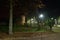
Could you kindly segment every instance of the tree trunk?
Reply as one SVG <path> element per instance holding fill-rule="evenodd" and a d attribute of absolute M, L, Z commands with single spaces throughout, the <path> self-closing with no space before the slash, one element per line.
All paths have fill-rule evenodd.
<path fill-rule="evenodd" d="M 12 4 L 12 0 L 10 0 L 10 13 L 9 24 L 9 34 L 12 35 L 13 34 L 12 30 L 13 22 L 12 15 L 13 11 Z"/>
<path fill-rule="evenodd" d="M 25 23 L 25 15 L 22 15 L 21 17 L 22 19 L 21 24 L 24 25 Z"/>

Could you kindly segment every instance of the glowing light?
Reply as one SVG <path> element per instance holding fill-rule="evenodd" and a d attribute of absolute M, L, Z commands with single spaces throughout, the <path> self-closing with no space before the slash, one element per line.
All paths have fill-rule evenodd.
<path fill-rule="evenodd" d="M 32 22 L 34 19 L 31 19 Z"/>
<path fill-rule="evenodd" d="M 43 18 L 43 14 L 41 14 L 40 13 L 39 18 Z"/>

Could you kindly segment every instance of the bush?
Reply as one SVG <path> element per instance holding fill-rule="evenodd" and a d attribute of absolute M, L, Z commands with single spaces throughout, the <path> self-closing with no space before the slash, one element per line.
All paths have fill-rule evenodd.
<path fill-rule="evenodd" d="M 9 26 L 5 25 L 0 25 L 0 32 L 3 32 L 8 33 L 9 29 Z"/>

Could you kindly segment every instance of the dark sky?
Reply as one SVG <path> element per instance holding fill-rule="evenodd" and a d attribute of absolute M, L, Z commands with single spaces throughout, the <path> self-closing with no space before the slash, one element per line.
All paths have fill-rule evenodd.
<path fill-rule="evenodd" d="M 60 16 L 60 0 L 44 0 L 47 7 L 47 8 L 49 15 L 56 16 L 54 17 Z"/>
<path fill-rule="evenodd" d="M 0 0 L 0 17 L 1 19 L 9 17 L 9 4 L 8 0 Z"/>
<path fill-rule="evenodd" d="M 47 13 L 49 16 L 54 16 L 54 17 L 60 16 L 60 1 L 59 0 L 42 0 L 43 2 L 46 5 L 46 8 L 44 10 L 47 11 Z M 5 17 L 9 17 L 9 1 L 8 0 L 0 0 L 0 18 L 5 18 Z M 20 1 L 20 2 L 16 2 L 16 4 L 18 4 L 18 6 L 17 7 L 19 7 L 19 8 L 15 8 L 14 10 L 16 11 L 15 13 L 17 14 L 19 12 L 20 13 L 22 11 L 20 10 L 23 6 L 20 7 L 19 5 L 25 5 L 25 4 L 27 5 L 27 8 L 29 6 L 30 8 L 29 9 L 31 9 L 31 7 L 33 5 L 29 6 L 30 5 L 28 1 L 26 2 L 26 1 Z M 33 2 L 33 0 L 31 2 Z M 20 4 L 21 2 L 22 4 Z M 7 6 L 8 5 L 8 6 Z M 26 6 L 25 6 L 26 7 Z M 20 9 L 19 9 L 20 8 Z"/>

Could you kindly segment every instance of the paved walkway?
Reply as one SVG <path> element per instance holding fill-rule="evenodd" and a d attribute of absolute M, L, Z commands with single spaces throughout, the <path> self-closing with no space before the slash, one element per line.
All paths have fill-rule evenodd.
<path fill-rule="evenodd" d="M 38 33 L 40 34 L 37 33 L 32 36 L 30 37 L 21 37 L 17 36 L 19 37 L 13 37 L 3 39 L 5 40 L 60 40 L 60 33 L 56 33 L 44 34 Z"/>

